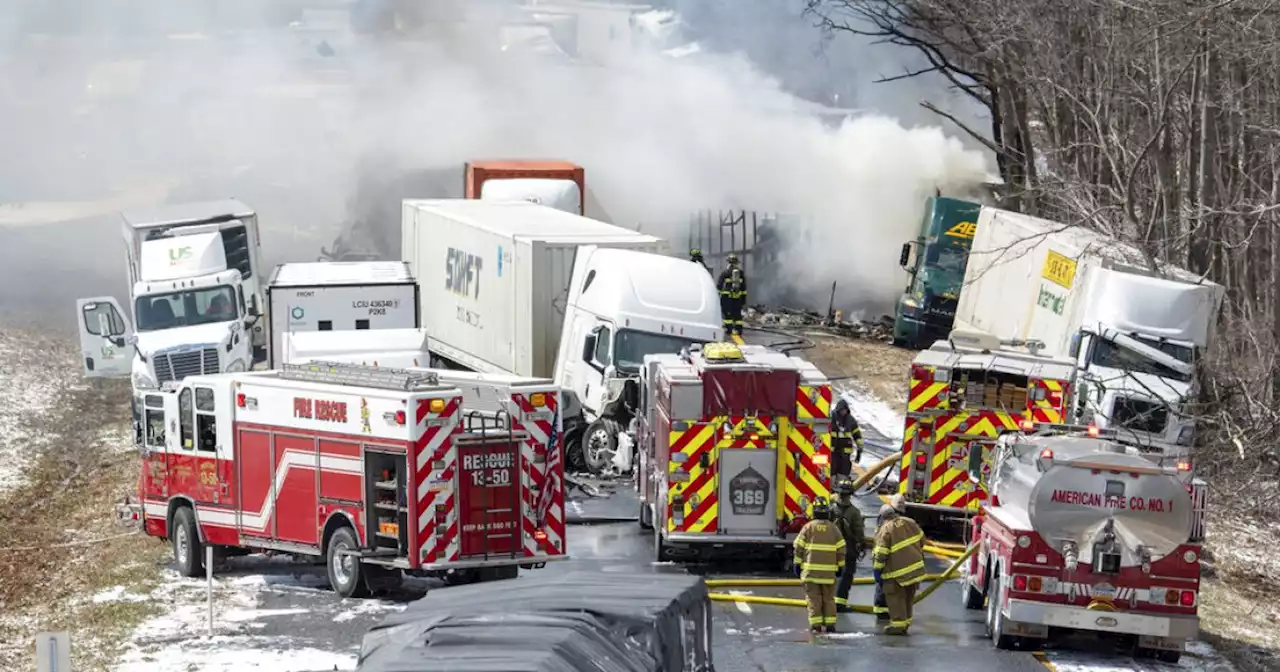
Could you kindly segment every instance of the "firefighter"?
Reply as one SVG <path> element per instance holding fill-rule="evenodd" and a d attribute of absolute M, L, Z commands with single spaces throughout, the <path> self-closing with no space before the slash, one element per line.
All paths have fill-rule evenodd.
<path fill-rule="evenodd" d="M 702 251 L 698 248 L 692 248 L 689 253 L 691 261 L 700 264 L 706 269 L 708 273 L 714 275 L 711 268 L 706 264 Z"/>
<path fill-rule="evenodd" d="M 890 623 L 883 629 L 886 635 L 906 635 L 912 622 L 913 604 L 918 584 L 923 580 L 925 573 L 924 553 L 923 549 L 924 535 L 918 525 L 911 519 L 905 516 L 905 501 L 901 495 L 895 495 L 890 504 L 883 506 L 879 512 L 880 525 L 876 535 L 873 556 L 874 579 L 883 591 L 887 605 Z"/>
<path fill-rule="evenodd" d="M 836 526 L 829 521 L 830 509 L 825 501 L 818 499 L 813 506 L 813 517 L 799 532 L 794 543 L 794 565 L 797 576 L 802 580 L 807 604 L 810 630 L 815 633 L 821 632 L 834 633 L 836 620 L 835 587 L 836 577 L 844 567 L 846 551 L 845 542 Z"/>
<path fill-rule="evenodd" d="M 747 296 L 747 284 L 745 275 L 740 266 L 738 256 L 730 253 L 727 258 L 727 268 L 720 274 L 717 285 L 719 291 L 724 328 L 727 335 L 734 334 L 741 335 L 743 324 L 743 310 L 746 304 Z"/>
<path fill-rule="evenodd" d="M 831 430 L 832 436 L 832 445 L 834 456 L 833 473 L 837 476 L 849 476 L 852 470 L 852 466 L 861 461 L 863 446 L 863 441 L 861 429 L 853 415 L 846 399 L 842 398 L 837 403 L 832 418 Z"/>
<path fill-rule="evenodd" d="M 838 613 L 847 613 L 852 611 L 848 601 L 848 597 L 856 569 L 857 561 L 861 559 L 865 553 L 865 533 L 863 516 L 852 499 L 854 488 L 852 482 L 847 479 L 840 479 L 835 486 L 837 497 L 833 512 L 836 526 L 839 530 L 846 546 L 846 561 L 839 577 L 835 592 L 836 609 Z"/>

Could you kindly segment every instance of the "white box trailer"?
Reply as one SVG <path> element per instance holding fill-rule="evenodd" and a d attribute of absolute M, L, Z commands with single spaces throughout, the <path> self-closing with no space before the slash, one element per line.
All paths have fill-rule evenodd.
<path fill-rule="evenodd" d="M 414 329 L 420 326 L 418 284 L 406 262 L 307 262 L 287 263 L 277 266 L 267 287 L 271 337 L 270 367 L 279 367 L 285 360 L 284 338 L 286 334 L 299 332 L 404 329 Z"/>
<path fill-rule="evenodd" d="M 1152 272 L 1150 262 L 1137 248 L 1091 230 L 984 206 L 979 217 L 955 319 L 956 329 L 974 329 L 1003 339 L 1041 341 L 1050 355 L 1076 359 L 1078 370 L 1073 408 L 1085 410 L 1078 421 L 1134 430 L 1121 436 L 1145 444 L 1190 445 L 1193 422 L 1177 413 L 1178 405 L 1194 393 L 1193 365 L 1211 341 L 1224 288 L 1184 269 L 1168 266 Z"/>
<path fill-rule="evenodd" d="M 422 324 L 429 333 L 432 353 L 471 370 L 553 378 L 576 254 L 580 246 L 627 249 L 667 255 L 665 240 L 534 203 L 460 200 L 407 200 L 403 202 L 402 253 L 412 272 L 423 281 L 420 297 Z"/>

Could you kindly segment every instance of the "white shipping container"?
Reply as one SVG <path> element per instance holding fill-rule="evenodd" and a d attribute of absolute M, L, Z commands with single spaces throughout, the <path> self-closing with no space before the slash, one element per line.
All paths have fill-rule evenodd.
<path fill-rule="evenodd" d="M 269 362 L 274 368 L 284 361 L 284 335 L 298 332 L 403 329 L 413 329 L 420 326 L 417 282 L 405 262 L 304 262 L 280 264 L 275 270 L 267 289 L 272 338 Z"/>
<path fill-rule="evenodd" d="M 412 271 L 421 281 L 420 301 L 423 327 L 429 332 L 433 352 L 477 371 L 541 377 L 553 377 L 576 251 L 581 244 L 667 254 L 667 241 L 553 208 L 525 202 L 458 200 L 405 200 L 402 208 L 402 252 Z"/>
<path fill-rule="evenodd" d="M 1107 327 L 1204 345 L 1208 341 L 1222 287 L 1210 282 L 1197 285 L 1198 277 L 1181 268 L 1165 267 L 1166 279 L 1149 272 L 1147 261 L 1138 249 L 1090 230 L 984 206 L 978 222 L 955 319 L 957 328 L 981 330 L 1004 339 L 1033 339 L 1043 341 L 1049 353 L 1067 356 L 1073 334 L 1082 326 Z"/>

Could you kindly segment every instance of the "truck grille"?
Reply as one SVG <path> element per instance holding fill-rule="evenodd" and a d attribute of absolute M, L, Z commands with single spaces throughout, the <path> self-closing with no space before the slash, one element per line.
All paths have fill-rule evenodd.
<path fill-rule="evenodd" d="M 1168 407 L 1161 403 L 1121 397 L 1116 399 L 1112 414 L 1112 421 L 1116 426 L 1153 434 L 1163 434 L 1168 421 Z"/>
<path fill-rule="evenodd" d="M 219 372 L 219 362 L 216 348 L 204 348 L 202 349 L 158 354 L 154 356 L 154 364 L 158 384 L 171 381 L 179 381 L 188 376 L 206 374 L 214 374 Z"/>
<path fill-rule="evenodd" d="M 926 308 L 929 313 L 940 316 L 949 318 L 954 317 L 958 306 L 958 300 L 935 295 L 929 295 L 926 301 Z"/>

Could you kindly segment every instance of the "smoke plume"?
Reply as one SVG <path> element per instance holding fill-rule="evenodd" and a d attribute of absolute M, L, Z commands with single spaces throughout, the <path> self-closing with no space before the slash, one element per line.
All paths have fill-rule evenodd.
<path fill-rule="evenodd" d="M 413 39 L 359 36 L 321 24 L 342 12 L 255 11 L 257 3 L 192 5 L 163 3 L 164 14 L 100 10 L 113 2 L 63 0 L 23 5 L 0 30 L 1 91 L 9 94 L 0 135 L 11 150 L 0 162 L 0 202 L 44 202 L 42 206 L 0 211 L 0 222 L 44 225 L 0 230 L 0 243 L 17 241 L 36 250 L 12 254 L 13 262 L 104 278 L 117 287 L 124 263 L 118 243 L 98 243 L 118 235 L 108 215 L 129 201 L 237 196 L 259 209 L 268 261 L 311 260 L 353 219 L 361 225 L 347 237 L 393 242 L 399 230 L 397 198 L 460 196 L 463 162 L 483 158 L 562 158 L 586 166 L 588 187 L 614 222 L 668 237 L 681 247 L 691 211 L 732 207 L 791 214 L 773 291 L 825 309 L 831 281 L 839 282 L 842 307 L 886 311 L 904 283 L 896 258 L 901 243 L 915 236 L 927 195 L 965 192 L 989 176 L 986 157 L 922 116 L 916 103 L 923 96 L 946 108 L 949 100 L 937 82 L 874 86 L 868 82 L 911 65 L 851 37 L 826 43 L 790 3 L 751 1 L 701 4 L 687 15 L 656 10 L 636 17 L 629 41 L 603 25 L 596 34 L 551 9 L 520 11 L 511 1 L 435 2 Z M 62 35 L 50 25 L 48 5 L 74 17 L 82 5 L 99 7 Z M 49 202 L 70 202 L 81 224 L 53 226 Z M 860 116 L 839 122 L 800 95 L 834 106 L 857 106 Z M 377 6 L 364 1 L 358 21 Z"/>

